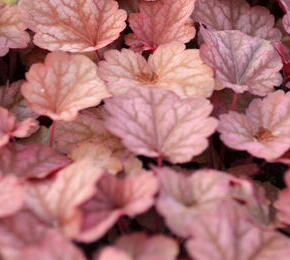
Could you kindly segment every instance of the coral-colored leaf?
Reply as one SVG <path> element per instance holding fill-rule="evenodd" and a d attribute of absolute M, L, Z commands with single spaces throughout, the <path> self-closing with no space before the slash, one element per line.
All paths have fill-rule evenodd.
<path fill-rule="evenodd" d="M 17 123 L 15 118 L 14 115 L 4 108 L 0 107 L 0 148 L 7 144 L 9 141 L 10 137 L 16 137 L 21 138 L 26 137 L 33 133 L 33 132 L 37 130 L 38 126 L 38 122 L 34 119 L 33 118 L 29 118 L 23 121 Z"/>
<path fill-rule="evenodd" d="M 103 83 L 98 77 L 95 64 L 87 57 L 80 55 L 72 55 L 61 52 L 56 52 L 48 54 L 44 64 L 34 64 L 26 75 L 27 81 L 23 84 L 21 89 L 24 96 L 33 110 L 39 114 L 48 116 L 55 120 L 59 120 L 70 121 L 75 119 L 79 110 L 89 107 L 98 105 L 102 99 L 109 96 Z"/>
<path fill-rule="evenodd" d="M 71 162 L 67 158 L 51 148 L 43 145 L 37 144 L 25 145 L 15 144 L 9 144 L 0 150 L 0 175 L 7 175 L 11 174 L 23 178 L 42 178 L 55 171 L 65 166 Z"/>
<path fill-rule="evenodd" d="M 36 118 L 37 114 L 32 111 L 28 106 L 27 102 L 22 95 L 20 89 L 21 91 L 21 86 L 24 82 L 24 80 L 21 80 L 17 81 L 12 83 L 12 84 L 0 87 L 0 106 L 1 106 L 7 109 L 14 114 L 17 119 L 20 120 L 27 119 L 25 118 L 31 117 Z"/>
<path fill-rule="evenodd" d="M 21 15 L 23 20 L 31 30 L 36 31 L 33 42 L 39 47 L 53 51 L 60 50 L 74 52 L 86 52 L 96 50 L 106 46 L 119 37 L 120 32 L 125 28 L 126 12 L 118 8 L 118 3 L 114 0 L 76 0 L 72 1 L 58 0 L 48 0 L 39 2 L 38 0 L 21 0 L 19 4 Z"/>
<path fill-rule="evenodd" d="M 102 177 L 97 184 L 97 191 L 95 195 L 81 207 L 83 215 L 83 221 L 81 231 L 78 237 L 79 240 L 87 242 L 93 241 L 99 238 L 113 226 L 120 216 L 126 215 L 133 217 L 146 211 L 153 205 L 154 201 L 153 195 L 154 196 L 158 189 L 158 183 L 157 178 L 153 176 L 150 172 L 144 172 L 140 174 L 128 176 L 123 179 L 119 179 L 118 177 L 107 174 Z"/>
<path fill-rule="evenodd" d="M 22 22 L 19 16 L 19 10 L 17 6 L 10 6 L 0 3 L 0 57 L 5 55 L 9 50 L 9 48 L 26 48 L 30 40 L 29 33 L 25 32 L 26 26 Z"/>
<path fill-rule="evenodd" d="M 201 46 L 201 56 L 205 62 L 215 70 L 216 79 L 224 86 L 232 89 L 236 92 L 241 93 L 245 91 L 248 91 L 255 95 L 264 96 L 268 93 L 274 91 L 274 86 L 279 86 L 282 82 L 282 78 L 279 72 L 282 67 L 282 63 L 278 54 L 270 42 L 256 37 L 256 38 L 249 36 L 239 31 L 212 31 L 201 28 L 202 35 L 206 43 Z"/>
<path fill-rule="evenodd" d="M 166 223 L 173 232 L 182 237 L 188 237 L 190 234 L 190 228 L 194 222 L 196 217 L 200 215 L 206 217 L 208 213 L 214 211 L 218 206 L 223 204 L 227 200 L 231 200 L 242 201 L 249 210 L 252 215 L 253 221 L 257 220 L 262 222 L 264 217 L 268 215 L 268 206 L 267 202 L 258 201 L 256 192 L 252 184 L 248 181 L 239 179 L 228 174 L 212 170 L 200 170 L 188 175 L 181 172 L 175 172 L 168 168 L 156 168 L 160 180 L 161 190 L 156 205 L 158 212 L 165 217 Z"/>
<path fill-rule="evenodd" d="M 234 259 L 249 260 L 270 260 L 277 259 L 285 260 L 289 259 L 290 249 L 290 242 L 288 238 L 276 231 L 265 231 L 258 228 L 247 221 L 247 217 L 242 210 L 232 203 L 227 202 L 222 205 L 214 212 L 207 214 L 206 217 L 202 216 L 196 218 L 195 223 L 191 229 L 192 235 L 193 237 L 187 241 L 186 247 L 188 252 L 193 259 L 206 260 L 215 260 Z"/>
<path fill-rule="evenodd" d="M 285 93 L 280 90 L 270 94 L 262 100 L 260 99 L 256 99 L 252 101 L 247 109 L 245 114 L 242 114 L 232 111 L 227 114 L 221 115 L 218 130 L 221 134 L 222 141 L 228 146 L 234 149 L 241 150 L 245 150 L 254 156 L 270 161 L 274 160 L 282 155 L 290 148 L 290 136 L 289 132 L 290 126 L 290 93 Z"/>
<path fill-rule="evenodd" d="M 195 35 L 195 29 L 190 18 L 189 18 L 194 8 L 195 0 L 160 0 L 156 1 L 140 1 L 139 8 L 141 12 L 130 14 L 129 19 L 129 24 L 134 33 L 130 34 L 126 37 L 126 44 L 135 50 L 148 50 L 157 48 L 161 44 L 173 42 L 188 43 Z"/>
<path fill-rule="evenodd" d="M 143 85 L 150 85 L 174 91 L 178 95 L 183 98 L 197 96 L 209 97 L 214 89 L 215 84 L 212 70 L 206 65 L 202 61 L 199 54 L 199 50 L 185 50 L 184 44 L 175 43 L 160 45 L 153 54 L 149 57 L 148 62 L 139 54 L 130 50 L 124 49 L 120 52 L 116 50 L 112 50 L 105 53 L 105 61 L 99 62 L 99 75 L 108 85 L 109 91 L 114 95 L 118 95 L 126 93 L 129 89 Z"/>
<path fill-rule="evenodd" d="M 58 173 L 54 178 L 39 182 L 31 182 L 28 186 L 26 199 L 27 207 L 37 214 L 41 219 L 50 225 L 56 227 L 69 237 L 73 237 L 78 231 L 81 219 L 81 215 L 77 207 L 82 203 L 90 198 L 94 194 L 96 181 L 98 180 L 103 173 L 103 170 L 95 165 L 90 159 L 84 159 L 75 163 L 74 163 L 60 171 Z"/>
<path fill-rule="evenodd" d="M 238 30 L 249 35 L 258 37 L 269 40 L 280 40 L 281 34 L 278 29 L 274 28 L 275 20 L 274 16 L 270 14 L 269 10 L 267 8 L 260 6 L 250 7 L 246 0 L 198 0 L 195 5 L 195 9 L 193 13 L 193 19 L 206 26 L 207 28 L 221 31 L 226 30 Z"/>
<path fill-rule="evenodd" d="M 192 159 L 192 157 L 201 153 L 208 145 L 207 137 L 211 135 L 215 130 L 217 123 L 216 119 L 209 117 L 212 107 L 208 101 L 204 98 L 192 98 L 182 100 L 172 92 L 158 88 L 152 88 L 147 86 L 135 88 L 127 92 L 126 96 L 113 97 L 112 99 L 106 101 L 105 107 L 110 114 L 107 119 L 106 125 L 110 131 L 120 137 L 127 148 L 136 154 L 167 159 L 174 163 L 181 162 L 186 162 Z"/>
<path fill-rule="evenodd" d="M 99 258 L 95 259 L 102 260 L 120 260 L 116 257 L 123 256 L 123 260 L 131 260 L 133 255 L 136 259 L 153 260 L 175 260 L 178 254 L 178 247 L 176 241 L 168 237 L 161 235 L 157 235 L 149 237 L 144 233 L 134 233 L 129 235 L 120 237 L 114 244 L 114 247 L 110 246 L 103 249 L 101 253 Z M 111 258 L 107 257 L 111 256 Z"/>
<path fill-rule="evenodd" d="M 5 177 L 0 177 L 0 206 L 1 204 L 0 211 L 0 218 L 13 214 L 19 210 L 20 210 L 23 205 L 24 191 L 22 184 L 17 179 L 16 177 L 12 176 L 3 176 Z"/>

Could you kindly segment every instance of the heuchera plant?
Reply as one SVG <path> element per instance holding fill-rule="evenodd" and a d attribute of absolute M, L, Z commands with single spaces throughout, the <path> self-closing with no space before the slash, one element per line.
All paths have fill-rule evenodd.
<path fill-rule="evenodd" d="M 0 260 L 274 260 L 290 260 L 290 91 L 290 0 L 17 0 L 0 0 Z"/>

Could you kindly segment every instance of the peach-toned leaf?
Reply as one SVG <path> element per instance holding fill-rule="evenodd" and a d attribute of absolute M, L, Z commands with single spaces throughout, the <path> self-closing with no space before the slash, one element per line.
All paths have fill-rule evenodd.
<path fill-rule="evenodd" d="M 91 199 L 81 206 L 81 210 L 83 214 L 83 221 L 80 233 L 77 237 L 78 240 L 88 242 L 96 240 L 105 234 L 115 223 L 121 216 L 126 215 L 133 217 L 146 211 L 154 204 L 154 196 L 158 189 L 158 182 L 156 177 L 150 172 L 144 172 L 136 175 L 126 176 L 123 180 L 115 176 L 107 174 L 101 177 L 101 178 L 97 184 L 97 192 Z"/>
<path fill-rule="evenodd" d="M 120 139 L 114 136 L 105 128 L 103 119 L 104 113 L 103 108 L 99 108 L 95 109 L 90 109 L 81 112 L 73 122 L 58 122 L 55 129 L 55 147 L 59 150 L 68 154 L 68 156 L 74 160 L 77 160 L 85 156 L 92 157 L 96 164 L 101 163 L 109 172 L 114 173 L 123 169 L 128 173 L 134 171 L 135 173 L 140 172 L 142 165 L 138 159 L 122 145 Z M 94 152 L 91 152 L 93 148 Z M 101 149 L 96 149 L 98 147 Z"/>
<path fill-rule="evenodd" d="M 282 82 L 282 77 L 279 72 L 282 68 L 283 65 L 278 54 L 270 42 L 262 39 L 249 36 L 239 31 L 212 31 L 201 28 L 202 35 L 206 43 L 201 46 L 201 56 L 205 62 L 215 70 L 215 75 L 217 80 L 226 87 L 233 89 L 235 92 L 240 93 L 247 91 L 255 95 L 264 96 L 270 92 L 274 91 L 274 86 L 279 86 Z"/>
<path fill-rule="evenodd" d="M 81 111 L 78 115 L 74 121 L 68 122 L 57 122 L 55 129 L 55 147 L 62 152 L 66 153 L 70 152 L 73 147 L 84 142 L 91 142 L 103 144 L 108 147 L 112 148 L 112 150 L 120 150 L 121 146 L 120 141 L 117 137 L 115 137 L 105 128 L 103 119 L 104 115 L 104 111 L 101 107 L 96 109 L 93 109 Z"/>
<path fill-rule="evenodd" d="M 228 200 L 232 200 L 243 203 L 244 207 L 250 211 L 251 219 L 258 223 L 263 223 L 268 214 L 268 204 L 257 197 L 256 191 L 251 183 L 245 180 L 242 180 L 228 174 L 222 172 L 211 170 L 201 170 L 188 174 L 180 172 L 175 172 L 169 168 L 156 168 L 159 178 L 161 186 L 159 196 L 156 205 L 158 211 L 165 219 L 166 223 L 173 232 L 182 237 L 188 237 L 190 234 L 190 228 L 194 222 L 197 216 L 201 216 L 205 217 L 211 212 Z"/>
<path fill-rule="evenodd" d="M 107 84 L 109 91 L 114 95 L 120 95 L 126 93 L 129 89 L 140 86 L 149 85 L 171 90 L 182 98 L 198 96 L 209 97 L 214 89 L 215 83 L 213 77 L 213 72 L 208 66 L 204 64 L 200 57 L 199 50 L 185 50 L 185 46 L 180 43 L 172 43 L 159 46 L 153 54 L 149 57 L 148 62 L 139 54 L 127 49 L 121 51 L 113 50 L 106 52 L 104 56 L 105 60 L 99 63 L 99 75 Z"/>
<path fill-rule="evenodd" d="M 195 0 L 160 0 L 156 1 L 140 1 L 139 8 L 141 12 L 130 14 L 129 19 L 129 24 L 133 32 L 126 37 L 126 44 L 136 51 L 155 49 L 162 44 L 173 42 L 188 43 L 195 35 L 195 29 L 190 18 L 189 18 L 194 8 Z"/>
<path fill-rule="evenodd" d="M 22 93 L 33 110 L 39 114 L 48 116 L 54 120 L 58 120 L 71 121 L 75 119 L 79 110 L 98 105 L 102 99 L 109 96 L 109 95 L 103 83 L 98 77 L 95 64 L 88 58 L 82 55 L 72 55 L 62 52 L 48 53 L 44 64 L 34 64 L 26 75 L 27 80 L 21 87 Z"/>
<path fill-rule="evenodd" d="M 231 148 L 239 150 L 245 150 L 254 156 L 270 161 L 274 160 L 284 154 L 290 147 L 290 136 L 289 132 L 290 126 L 290 93 L 285 93 L 280 90 L 269 94 L 263 99 L 255 99 L 252 101 L 247 109 L 245 114 L 242 114 L 232 111 L 227 114 L 221 115 L 218 130 L 221 134 L 221 139 L 225 144 Z"/>
<path fill-rule="evenodd" d="M 53 51 L 60 50 L 74 52 L 86 52 L 96 50 L 106 46 L 119 37 L 120 32 L 127 26 L 125 22 L 127 14 L 124 10 L 118 9 L 118 3 L 114 0 L 76 0 L 72 1 L 58 0 L 48 0 L 39 2 L 38 0 L 21 0 L 19 4 L 22 18 L 29 28 L 36 33 L 33 42 L 39 47 Z"/>
<path fill-rule="evenodd" d="M 7 109 L 0 107 L 0 148 L 7 144 L 9 141 L 10 137 L 15 137 L 22 138 L 26 137 L 30 135 L 37 130 L 38 126 L 38 122 L 35 119 L 31 118 L 26 119 L 23 121 L 17 123 L 15 118 L 13 114 L 8 111 Z"/>
<path fill-rule="evenodd" d="M 82 203 L 90 198 L 94 194 L 96 182 L 103 173 L 103 170 L 95 165 L 90 159 L 84 159 L 75 163 L 74 163 L 60 171 L 58 173 L 55 177 L 44 181 L 32 182 L 28 185 L 27 190 L 26 202 L 28 207 L 44 221 L 50 225 L 57 228 L 69 237 L 73 237 L 78 231 L 81 219 L 81 214 L 77 207 Z"/>
<path fill-rule="evenodd" d="M 0 150 L 0 175 L 15 175 L 21 178 L 42 178 L 55 171 L 60 169 L 65 166 L 71 162 L 67 158 L 51 148 L 43 145 L 38 144 L 24 145 L 13 143 L 15 144 L 10 143 Z"/>
<path fill-rule="evenodd" d="M 27 104 L 27 102 L 22 95 L 20 90 L 21 86 L 24 82 L 24 80 L 20 80 L 15 82 L 10 85 L 0 87 L 0 106 L 1 106 L 7 109 L 14 114 L 17 119 L 20 120 L 27 119 L 25 118 L 31 117 L 36 118 L 37 114 L 33 112 Z"/>
<path fill-rule="evenodd" d="M 136 154 L 167 159 L 174 163 L 178 163 L 190 161 L 192 157 L 199 154 L 206 149 L 208 144 L 207 137 L 211 135 L 215 130 L 217 123 L 216 119 L 209 117 L 212 107 L 210 103 L 204 98 L 191 98 L 182 100 L 172 92 L 158 88 L 152 88 L 147 86 L 135 88 L 129 91 L 123 96 L 116 97 L 106 100 L 105 107 L 109 113 L 106 121 L 106 125 L 111 132 L 120 137 L 127 148 Z"/>
<path fill-rule="evenodd" d="M 281 34 L 278 29 L 274 28 L 275 20 L 274 16 L 270 14 L 269 10 L 267 8 L 260 6 L 250 7 L 246 0 L 197 0 L 193 14 L 193 19 L 206 26 L 207 28 L 221 31 L 226 30 L 238 30 L 249 35 L 259 37 L 268 40 L 280 40 Z"/>
<path fill-rule="evenodd" d="M 115 174 L 119 172 L 123 169 L 123 164 L 121 160 L 113 155 L 112 150 L 104 145 L 105 144 L 101 144 L 90 142 L 85 142 L 75 145 L 68 155 L 72 160 L 76 161 L 81 160 L 84 158 L 91 158 L 96 165 L 107 170 L 110 173 Z"/>
<path fill-rule="evenodd" d="M 83 260 L 85 259 L 77 248 L 68 240 L 55 230 L 48 228 L 32 214 L 27 211 L 23 211 L 11 217 L 0 220 L 0 251 L 1 259 L 10 260 L 28 260 L 32 259 L 47 260 L 54 260 L 58 259 L 67 260 Z"/>
<path fill-rule="evenodd" d="M 10 6 L 0 3 L 0 57 L 5 55 L 9 50 L 9 48 L 26 48 L 30 40 L 29 33 L 25 32 L 26 26 L 22 22 L 19 16 L 19 10 L 17 6 Z"/>
<path fill-rule="evenodd" d="M 244 212 L 234 204 L 230 202 L 227 202 L 222 205 L 214 212 L 209 213 L 206 217 L 202 216 L 196 218 L 194 224 L 191 228 L 192 238 L 187 241 L 186 246 L 188 252 L 193 259 L 206 260 L 223 260 L 227 259 L 231 260 L 235 259 L 244 260 L 270 260 L 277 259 L 285 260 L 289 259 L 290 249 L 290 242 L 288 238 L 276 231 L 265 231 L 253 225 L 247 221 L 247 217 Z"/>
<path fill-rule="evenodd" d="M 129 235 L 120 237 L 114 244 L 114 247 L 110 246 L 104 248 L 100 254 L 100 257 L 95 259 L 102 260 L 119 260 L 118 256 L 124 254 L 123 259 L 130 260 L 136 259 L 149 260 L 175 260 L 178 254 L 179 249 L 177 243 L 172 239 L 163 235 L 157 235 L 149 237 L 144 233 L 134 233 Z M 114 258 L 105 258 L 105 256 L 110 256 L 110 255 Z"/>
<path fill-rule="evenodd" d="M 13 214 L 19 210 L 20 210 L 23 205 L 24 190 L 22 185 L 16 177 L 12 176 L 3 176 L 5 177 L 0 177 L 0 206 L 1 204 L 0 211 L 0 218 Z"/>

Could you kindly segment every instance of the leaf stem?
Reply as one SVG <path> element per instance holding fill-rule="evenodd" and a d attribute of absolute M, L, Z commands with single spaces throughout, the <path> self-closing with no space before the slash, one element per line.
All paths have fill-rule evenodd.
<path fill-rule="evenodd" d="M 231 105 L 230 106 L 230 110 L 232 110 L 236 111 L 237 109 L 237 107 L 239 99 L 240 94 L 238 93 L 234 93 Z"/>

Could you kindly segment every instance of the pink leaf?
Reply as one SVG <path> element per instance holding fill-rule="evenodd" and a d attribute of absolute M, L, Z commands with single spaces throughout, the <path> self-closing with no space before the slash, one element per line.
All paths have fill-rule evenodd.
<path fill-rule="evenodd" d="M 74 163 L 60 171 L 58 173 L 54 178 L 39 182 L 32 182 L 28 185 L 27 190 L 26 202 L 28 207 L 40 217 L 44 221 L 50 225 L 56 227 L 69 237 L 74 237 L 77 232 L 78 232 L 81 219 L 81 214 L 77 207 L 91 197 L 95 191 L 95 183 L 103 173 L 102 169 L 95 166 L 91 160 L 87 159 L 80 160 L 82 161 Z"/>
<path fill-rule="evenodd" d="M 25 32 L 26 26 L 22 22 L 19 16 L 19 10 L 17 6 L 10 6 L 0 3 L 0 57 L 6 55 L 10 48 L 26 48 L 30 40 L 29 33 Z"/>
<path fill-rule="evenodd" d="M 21 0 L 19 4 L 23 21 L 28 25 L 28 27 L 36 33 L 33 40 L 36 45 L 42 48 L 52 51 L 60 50 L 74 52 L 87 52 L 96 50 L 106 46 L 119 37 L 120 32 L 125 28 L 126 12 L 118 8 L 118 3 L 114 0 L 78 0 L 70 1 L 60 0 L 56 1 L 52 0 L 41 1 L 35 0 Z"/>
<path fill-rule="evenodd" d="M 95 64 L 87 57 L 80 55 L 72 55 L 62 52 L 48 53 L 44 64 L 34 64 L 26 75 L 27 81 L 22 86 L 22 93 L 33 110 L 39 114 L 48 116 L 55 120 L 71 121 L 75 119 L 79 110 L 98 105 L 102 99 L 109 96 L 103 83 L 98 77 Z"/>
<path fill-rule="evenodd" d="M 22 259 L 29 259 L 50 260 L 55 260 L 59 259 L 64 260 L 84 260 L 86 259 L 82 253 L 80 249 L 79 249 L 70 241 L 54 230 L 51 230 L 45 234 L 45 236 L 41 242 L 37 245 L 28 247 L 24 249 L 21 255 Z"/>
<path fill-rule="evenodd" d="M 38 129 L 38 123 L 35 119 L 31 118 L 26 119 L 23 121 L 18 123 L 17 124 L 15 116 L 7 110 L 1 107 L 0 108 L 0 148 L 5 145 L 9 142 L 10 137 L 15 137 L 22 138 L 26 137 L 30 135 Z"/>
<path fill-rule="evenodd" d="M 144 172 L 139 174 L 128 176 L 123 179 L 107 174 L 102 177 L 97 184 L 97 191 L 93 198 L 92 198 L 81 207 L 84 221 L 83 222 L 81 231 L 78 237 L 79 240 L 87 242 L 93 241 L 104 235 L 116 222 L 120 216 L 126 215 L 133 217 L 146 211 L 154 204 L 154 196 L 158 189 L 158 180 L 149 172 Z"/>
<path fill-rule="evenodd" d="M 23 211 L 9 218 L 1 219 L 0 222 L 0 253 L 2 258 L 6 260 L 34 259 L 49 260 L 63 259 L 64 260 L 83 260 L 85 259 L 77 248 L 68 240 L 56 231 L 45 226 L 34 215 L 27 211 Z"/>
<path fill-rule="evenodd" d="M 212 94 L 215 84 L 212 71 L 208 66 L 204 64 L 200 57 L 199 50 L 185 49 L 185 45 L 178 43 L 171 43 L 159 46 L 153 54 L 149 57 L 148 62 L 139 54 L 127 49 L 122 49 L 122 51 L 112 50 L 105 53 L 105 61 L 99 62 L 99 76 L 106 82 L 110 92 L 114 95 L 120 95 L 125 93 L 132 88 L 147 85 L 155 86 L 173 91 L 182 98 L 199 96 L 208 97 Z"/>
<path fill-rule="evenodd" d="M 267 8 L 260 6 L 250 7 L 246 0 L 198 0 L 196 3 L 195 9 L 193 13 L 193 19 L 204 25 L 209 29 L 217 30 L 221 31 L 226 30 L 238 30 L 246 34 L 262 38 L 268 40 L 281 40 L 281 33 L 278 29 L 274 28 L 275 22 L 274 16 L 270 14 L 269 10 Z"/>
<path fill-rule="evenodd" d="M 106 121 L 106 125 L 111 132 L 120 137 L 127 148 L 136 154 L 167 159 L 174 163 L 178 163 L 190 161 L 192 157 L 199 154 L 206 149 L 208 144 L 207 137 L 211 135 L 215 130 L 217 123 L 216 119 L 209 117 L 212 107 L 206 99 L 202 98 L 192 98 L 182 100 L 177 96 L 173 92 L 157 88 L 145 87 L 138 87 L 127 92 L 126 96 L 115 97 L 106 101 L 105 107 L 110 114 Z"/>
<path fill-rule="evenodd" d="M 290 244 L 289 239 L 278 232 L 274 231 L 265 231 L 258 228 L 247 221 L 247 218 L 244 212 L 231 202 L 227 202 L 222 205 L 214 212 L 207 214 L 206 217 L 202 216 L 196 218 L 195 223 L 191 228 L 192 238 L 186 242 L 186 247 L 188 252 L 193 259 L 206 260 L 215 260 L 234 259 L 251 260 L 270 260 L 277 259 L 285 260 L 289 259 L 290 249 Z"/>
<path fill-rule="evenodd" d="M 140 1 L 139 7 L 140 11 L 139 13 L 130 14 L 129 19 L 129 24 L 134 33 L 130 34 L 126 37 L 126 44 L 136 51 L 155 49 L 161 44 L 173 42 L 186 43 L 190 41 L 195 35 L 195 30 L 189 17 L 194 9 L 195 0 L 159 0 L 157 1 Z"/>
<path fill-rule="evenodd" d="M 1 204 L 0 213 L 0 218 L 13 214 L 20 210 L 23 205 L 24 190 L 22 185 L 16 177 L 12 176 L 6 176 L 4 177 L 0 177 L 0 206 Z"/>
<path fill-rule="evenodd" d="M 255 95 L 264 96 L 270 92 L 274 91 L 274 86 L 279 86 L 282 82 L 282 78 L 279 72 L 282 67 L 281 59 L 270 42 L 259 38 L 255 38 L 238 31 L 212 31 L 201 28 L 202 35 L 206 43 L 201 46 L 201 56 L 205 62 L 215 70 L 216 80 L 226 87 L 233 89 L 235 92 L 240 93 L 247 91 Z"/>
<path fill-rule="evenodd" d="M 286 13 L 284 16 L 282 20 L 283 24 L 284 27 L 287 32 L 290 33 L 290 1 L 288 0 L 279 0 L 279 1 L 283 8 Z"/>
<path fill-rule="evenodd" d="M 21 178 L 42 178 L 55 171 L 69 164 L 70 162 L 67 158 L 51 148 L 43 145 L 37 144 L 25 145 L 15 144 L 10 144 L 1 149 L 0 150 L 0 175 L 7 175 L 12 174 L 17 176 Z"/>
<path fill-rule="evenodd" d="M 172 239 L 163 235 L 157 235 L 149 237 L 144 233 L 134 233 L 129 235 L 120 237 L 114 244 L 114 247 L 106 247 L 102 250 L 98 260 L 119 260 L 118 256 L 122 256 L 124 260 L 142 259 L 143 260 L 175 260 L 178 254 L 179 249 L 177 243 Z M 111 256 L 111 258 L 108 257 Z"/>
<path fill-rule="evenodd" d="M 185 174 L 181 172 L 175 172 L 168 168 L 156 168 L 158 174 L 161 186 L 159 196 L 156 205 L 158 211 L 165 219 L 166 223 L 173 232 L 179 236 L 186 237 L 190 236 L 190 228 L 194 222 L 196 217 L 200 215 L 205 217 L 211 212 L 228 200 L 232 200 L 244 203 L 245 207 L 249 210 L 253 221 L 263 222 L 264 217 L 268 215 L 268 203 L 257 199 L 256 191 L 251 183 L 245 180 L 242 180 L 225 173 L 213 170 L 200 170 L 189 174 Z"/>
<path fill-rule="evenodd" d="M 252 101 L 247 109 L 245 114 L 242 114 L 232 111 L 227 114 L 221 115 L 218 130 L 221 134 L 221 138 L 224 143 L 231 148 L 239 150 L 245 150 L 254 156 L 272 161 L 284 154 L 290 147 L 290 137 L 289 133 L 290 125 L 290 93 L 286 94 L 280 90 L 270 94 L 262 100 L 260 99 L 256 99 Z"/>

